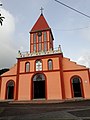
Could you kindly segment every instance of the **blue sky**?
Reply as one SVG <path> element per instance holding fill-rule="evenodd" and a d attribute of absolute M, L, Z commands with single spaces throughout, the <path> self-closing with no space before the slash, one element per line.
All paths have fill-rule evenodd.
<path fill-rule="evenodd" d="M 40 14 L 40 11 L 41 5 L 44 9 L 44 15 L 49 25 L 52 29 L 52 30 L 54 37 L 54 48 L 58 47 L 59 43 L 61 45 L 64 56 L 69 58 L 74 61 L 78 62 L 87 66 L 90 67 L 90 19 L 79 14 L 59 4 L 53 0 L 5 0 L 1 0 L 2 4 L 3 2 L 3 7 L 0 7 L 1 14 L 5 16 L 5 19 L 2 28 L 0 25 L 0 45 L 1 43 L 0 52 L 0 68 L 9 67 L 14 66 L 12 65 L 16 63 L 16 59 L 18 50 L 25 51 L 29 51 L 29 32 L 38 18 Z M 90 0 L 59 0 L 66 4 L 74 8 L 79 10 L 84 13 L 88 15 L 90 15 Z"/>

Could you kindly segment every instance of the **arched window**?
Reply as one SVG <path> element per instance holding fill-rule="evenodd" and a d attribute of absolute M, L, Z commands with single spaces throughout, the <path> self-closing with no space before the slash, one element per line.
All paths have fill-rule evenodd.
<path fill-rule="evenodd" d="M 37 74 L 33 77 L 33 81 L 44 81 L 45 80 L 45 76 L 42 74 Z"/>
<path fill-rule="evenodd" d="M 11 80 L 7 82 L 6 89 L 6 99 L 14 99 L 14 82 L 15 81 Z"/>
<path fill-rule="evenodd" d="M 30 63 L 28 62 L 26 62 L 25 67 L 25 72 L 29 72 L 30 70 Z"/>
<path fill-rule="evenodd" d="M 52 60 L 50 60 L 52 59 L 48 60 L 48 70 L 52 70 L 53 68 Z"/>
<path fill-rule="evenodd" d="M 36 71 L 42 71 L 42 64 L 41 60 L 37 60 L 36 63 Z"/>

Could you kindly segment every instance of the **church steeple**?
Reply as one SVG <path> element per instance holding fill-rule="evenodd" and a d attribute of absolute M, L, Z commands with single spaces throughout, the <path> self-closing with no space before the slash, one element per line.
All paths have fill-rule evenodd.
<path fill-rule="evenodd" d="M 50 29 L 50 28 L 46 20 L 47 19 L 45 19 L 43 14 L 42 13 L 36 22 L 31 30 L 31 32 L 42 31 L 42 30 L 46 30 Z"/>
<path fill-rule="evenodd" d="M 42 8 L 41 10 L 41 15 L 40 16 L 32 28 L 30 32 L 30 51 L 31 53 L 34 52 L 49 51 L 51 49 L 53 49 L 53 35 L 51 29 L 48 24 L 42 12 Z"/>

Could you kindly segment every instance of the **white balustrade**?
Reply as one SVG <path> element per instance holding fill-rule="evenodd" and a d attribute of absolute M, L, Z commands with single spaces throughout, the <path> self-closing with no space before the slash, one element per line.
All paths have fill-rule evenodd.
<path fill-rule="evenodd" d="M 51 54 L 62 53 L 62 51 L 60 45 L 59 45 L 58 49 L 52 50 L 51 48 L 50 51 L 43 52 L 45 51 L 37 52 L 32 52 L 34 53 L 26 52 L 22 52 L 22 54 L 19 50 L 18 53 L 18 58 L 30 57 L 34 56 L 38 56 Z"/>

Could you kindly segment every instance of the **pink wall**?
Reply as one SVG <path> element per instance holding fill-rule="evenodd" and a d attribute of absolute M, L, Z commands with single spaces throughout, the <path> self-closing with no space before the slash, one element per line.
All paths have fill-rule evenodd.
<path fill-rule="evenodd" d="M 70 61 L 71 60 L 67 58 L 63 58 L 63 65 L 64 75 L 63 73 L 64 78 L 65 92 L 66 98 L 72 98 L 71 84 L 70 81 L 72 77 L 76 75 L 80 77 L 82 80 L 83 89 L 84 93 L 84 97 L 86 98 L 90 98 L 90 93 L 89 95 L 90 87 L 89 78 L 88 69 L 84 66 L 79 65 L 74 62 Z M 73 71 L 74 70 L 76 71 Z"/>
<path fill-rule="evenodd" d="M 33 75 L 27 74 L 23 74 L 25 75 L 20 75 L 19 78 L 19 87 L 18 96 L 18 100 L 30 100 L 31 94 L 30 96 L 31 92 L 31 76 Z"/>
<path fill-rule="evenodd" d="M 44 57 L 40 59 L 42 59 L 43 67 L 43 71 L 40 71 L 40 73 L 45 74 L 46 78 L 47 86 L 46 85 L 47 91 L 47 99 L 50 100 L 58 100 L 62 99 L 61 79 L 60 73 L 59 62 L 59 58 L 58 56 L 52 57 L 53 56 L 48 57 L 44 56 Z M 90 83 L 89 78 L 88 69 L 86 69 L 86 67 L 78 65 L 66 58 L 63 58 L 63 67 L 64 71 L 63 72 L 65 91 L 65 95 L 66 99 L 71 99 L 72 97 L 71 85 L 70 81 L 72 77 L 76 75 L 80 77 L 82 80 L 83 89 L 84 93 L 84 97 L 90 99 Z M 19 83 L 18 100 L 31 100 L 32 93 L 31 88 L 31 83 L 32 77 L 35 73 L 36 75 L 35 66 L 35 59 L 33 59 L 26 61 L 20 61 L 20 68 Z M 6 87 L 6 83 L 10 80 L 14 80 L 16 85 L 16 76 L 12 76 L 17 74 L 17 65 L 14 66 L 14 67 L 10 69 L 11 70 L 7 72 L 2 75 L 3 76 L 7 75 L 6 76 L 8 77 L 2 77 L 1 92 L 1 97 L 0 99 L 3 100 L 5 99 Z M 57 70 L 55 71 L 50 71 L 48 70 L 48 66 L 47 61 L 48 63 L 49 58 L 52 59 L 53 63 L 53 70 Z M 25 74 L 25 64 L 26 62 L 30 62 L 30 72 L 32 72 L 32 74 L 30 73 Z"/>
<path fill-rule="evenodd" d="M 35 60 L 30 60 L 26 61 L 21 61 L 20 64 L 20 73 L 25 73 L 25 64 L 26 62 L 30 62 L 30 72 L 34 72 L 35 70 Z M 58 57 L 52 58 L 51 56 L 50 60 L 51 58 L 53 62 L 53 70 L 55 70 L 59 69 L 59 58 Z M 45 58 L 46 59 L 42 59 L 43 69 L 43 71 L 48 70 L 48 62 L 49 58 Z M 44 57 L 45 57 L 45 56 L 44 55 Z"/>
<path fill-rule="evenodd" d="M 60 72 L 49 72 L 44 74 L 47 76 L 47 99 L 50 100 L 55 100 L 58 99 L 56 100 L 62 99 L 61 85 L 60 78 Z"/>
<path fill-rule="evenodd" d="M 89 98 L 90 100 L 90 91 L 89 93 L 90 89 L 90 84 L 88 76 L 88 71 L 86 70 L 87 71 L 83 71 L 69 72 L 64 72 L 64 81 L 65 89 L 66 93 L 65 91 L 66 98 L 72 98 L 71 87 L 70 81 L 72 77 L 76 75 L 80 77 L 82 80 L 83 87 L 84 95 L 85 98 Z"/>
<path fill-rule="evenodd" d="M 20 64 L 20 73 L 24 73 L 25 71 L 25 64 L 26 62 L 30 62 L 30 72 L 34 72 L 34 66 L 35 60 L 29 60 L 27 61 L 21 61 Z"/>
<path fill-rule="evenodd" d="M 47 92 L 47 99 L 49 100 L 62 99 L 61 85 L 60 78 L 60 72 L 51 72 L 47 73 L 48 72 L 44 73 L 46 77 L 47 87 L 46 86 L 47 90 L 46 89 Z M 31 96 L 32 92 L 31 94 L 31 81 L 32 75 L 28 74 L 27 75 L 23 74 L 25 75 L 20 75 L 19 80 L 19 91 L 18 100 L 30 100 Z M 53 77 L 52 75 L 53 73 Z"/>
<path fill-rule="evenodd" d="M 16 85 L 16 76 L 12 76 L 14 77 L 2 77 L 1 92 L 0 100 L 1 98 L 1 100 L 5 100 L 6 88 L 6 84 L 9 80 L 13 80 L 15 83 Z M 14 90 L 14 92 L 15 92 L 15 91 Z"/>
<path fill-rule="evenodd" d="M 53 60 L 53 69 L 55 70 L 59 69 L 59 58 L 58 57 L 56 58 L 51 59 Z"/>
<path fill-rule="evenodd" d="M 70 61 L 70 59 L 64 57 L 63 60 L 63 70 L 69 70 L 82 69 L 86 69 L 86 67 L 84 66 L 79 65 L 72 61 Z"/>

